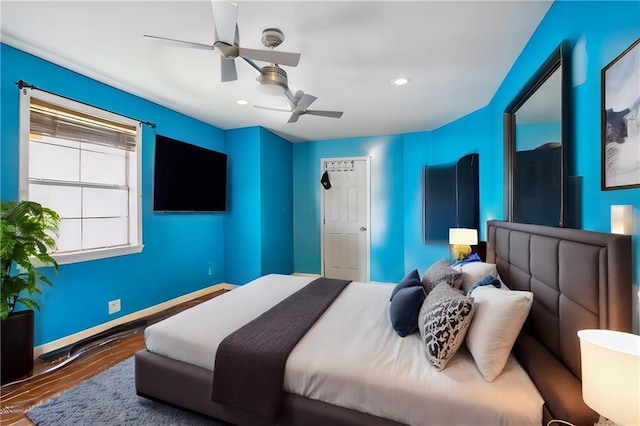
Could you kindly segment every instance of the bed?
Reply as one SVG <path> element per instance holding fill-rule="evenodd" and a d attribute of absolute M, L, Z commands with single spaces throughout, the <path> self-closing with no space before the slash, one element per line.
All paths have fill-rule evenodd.
<path fill-rule="evenodd" d="M 154 334 L 147 336 L 147 349 L 136 354 L 136 388 L 139 395 L 169 403 L 238 425 L 311 425 L 486 424 L 540 424 L 556 418 L 583 425 L 598 419 L 597 415 L 584 404 L 581 397 L 579 347 L 576 330 L 587 328 L 606 328 L 627 331 L 631 330 L 631 237 L 541 226 L 489 221 L 488 227 L 487 262 L 496 263 L 501 279 L 513 290 L 531 291 L 535 296 L 531 311 L 501 375 L 492 384 L 482 380 L 468 351 L 463 346 L 442 372 L 425 368 L 418 360 L 424 357 L 424 349 L 416 334 L 399 339 L 388 324 L 388 301 L 393 285 L 351 283 L 293 350 L 287 361 L 282 408 L 277 420 L 269 421 L 247 412 L 212 401 L 210 397 L 216 346 L 225 336 L 310 280 L 304 277 L 269 276 L 190 309 L 191 313 L 175 315 L 175 321 L 158 323 Z M 361 355 L 366 353 L 367 359 L 356 361 Z M 449 397 L 458 394 L 457 403 Z M 193 320 L 206 317 L 206 321 Z"/>

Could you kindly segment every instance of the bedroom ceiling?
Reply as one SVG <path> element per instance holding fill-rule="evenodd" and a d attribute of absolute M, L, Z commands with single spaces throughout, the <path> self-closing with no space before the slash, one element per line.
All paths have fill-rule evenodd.
<path fill-rule="evenodd" d="M 257 71 L 242 60 L 237 60 L 238 81 L 221 83 L 219 52 L 175 47 L 142 36 L 148 34 L 208 44 L 214 42 L 214 28 L 211 5 L 208 1 L 1 1 L 1 42 L 226 130 L 260 125 L 294 142 L 432 130 L 487 105 L 501 82 L 552 3 L 548 1 L 434 1 L 388 2 L 238 1 L 238 22 L 241 47 L 263 49 L 260 32 L 267 27 L 276 27 L 284 31 L 285 41 L 277 50 L 302 53 L 298 67 L 285 67 L 291 91 L 301 90 L 319 98 L 309 109 L 345 111 L 341 119 L 304 115 L 295 123 L 287 123 L 288 113 L 258 109 L 252 105 L 289 108 L 285 98 L 272 96 L 258 90 Z M 409 77 L 412 82 L 403 86 L 393 86 L 390 80 L 401 76 Z M 25 81 L 46 90 L 37 80 Z M 237 105 L 239 98 L 248 101 L 248 105 Z M 143 120 L 153 121 L 153 117 L 136 117 Z"/>

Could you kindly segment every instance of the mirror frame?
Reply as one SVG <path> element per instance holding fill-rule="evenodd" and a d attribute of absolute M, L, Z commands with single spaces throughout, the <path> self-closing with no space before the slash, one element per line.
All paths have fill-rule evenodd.
<path fill-rule="evenodd" d="M 514 99 L 506 108 L 503 115 L 504 165 L 504 220 L 513 222 L 513 167 L 516 149 L 516 112 L 551 76 L 557 69 L 562 68 L 561 81 L 561 141 L 562 145 L 561 156 L 561 178 L 560 187 L 561 199 L 559 223 L 559 227 L 567 227 L 567 177 L 573 175 L 570 170 L 572 166 L 568 160 L 571 151 L 570 130 L 571 119 L 570 114 L 571 72 L 567 56 L 569 51 L 567 43 L 563 41 L 545 61 Z"/>

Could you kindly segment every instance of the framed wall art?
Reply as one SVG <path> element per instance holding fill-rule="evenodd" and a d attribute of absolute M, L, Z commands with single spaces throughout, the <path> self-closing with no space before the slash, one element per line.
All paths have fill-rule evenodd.
<path fill-rule="evenodd" d="M 629 47 L 603 69 L 601 77 L 602 91 L 602 173 L 601 184 L 602 190 L 608 190 L 640 187 L 640 38 Z"/>

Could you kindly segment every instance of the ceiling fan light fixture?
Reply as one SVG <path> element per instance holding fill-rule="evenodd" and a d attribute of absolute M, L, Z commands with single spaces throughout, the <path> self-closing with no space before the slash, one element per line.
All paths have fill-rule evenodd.
<path fill-rule="evenodd" d="M 280 29 L 276 28 L 267 28 L 263 30 L 261 40 L 264 46 L 272 49 L 278 47 L 284 40 L 284 34 Z"/>
<path fill-rule="evenodd" d="M 275 66 L 266 66 L 262 68 L 262 74 L 255 79 L 260 83 L 258 90 L 264 93 L 277 96 L 281 96 L 288 87 L 288 82 L 287 73 L 282 68 Z"/>
<path fill-rule="evenodd" d="M 270 83 L 266 83 L 264 84 L 260 84 L 258 88 L 258 91 L 264 94 L 275 96 L 283 96 L 285 88 L 281 86 L 276 84 Z"/>
<path fill-rule="evenodd" d="M 392 80 L 391 81 L 392 84 L 398 86 L 402 86 L 407 84 L 411 82 L 411 79 L 408 77 L 399 77 Z"/>
<path fill-rule="evenodd" d="M 243 106 L 248 104 L 248 101 L 243 99 L 240 99 L 235 102 L 239 105 L 242 105 Z"/>

